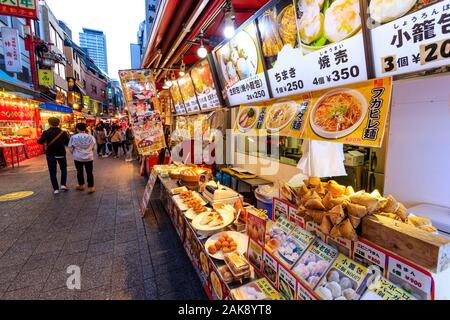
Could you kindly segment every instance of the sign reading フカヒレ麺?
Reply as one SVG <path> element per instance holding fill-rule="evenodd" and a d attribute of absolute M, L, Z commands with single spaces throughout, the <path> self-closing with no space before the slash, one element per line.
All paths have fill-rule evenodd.
<path fill-rule="evenodd" d="M 37 19 L 38 15 L 37 10 L 37 0 L 2 0 L 0 3 L 0 14 L 33 19 Z"/>
<path fill-rule="evenodd" d="M 444 66 L 450 64 L 450 0 L 434 0 L 420 1 L 410 0 L 398 1 L 394 7 L 387 1 L 377 1 L 371 0 L 369 4 L 368 11 L 371 23 L 370 28 L 375 74 L 378 77 L 395 75 L 414 72 Z"/>

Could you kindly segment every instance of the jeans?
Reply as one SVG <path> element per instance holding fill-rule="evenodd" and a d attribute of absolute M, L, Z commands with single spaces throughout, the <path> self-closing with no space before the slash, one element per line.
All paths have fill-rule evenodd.
<path fill-rule="evenodd" d="M 78 185 L 82 186 L 85 184 L 84 173 L 84 168 L 86 171 L 88 185 L 88 189 L 94 187 L 93 166 L 93 161 L 88 161 L 84 162 L 78 161 L 74 161 L 77 172 L 77 175 Z"/>
<path fill-rule="evenodd" d="M 56 157 L 51 155 L 47 155 L 47 160 L 48 168 L 50 176 L 50 179 L 54 190 L 59 190 L 59 186 L 57 176 L 57 164 L 59 164 L 61 172 L 61 186 L 65 186 L 67 182 L 67 161 L 65 156 L 60 157 Z"/>
<path fill-rule="evenodd" d="M 105 155 L 106 153 L 106 145 L 105 143 L 103 144 L 97 144 L 97 153 L 100 157 L 100 155 Z"/>
<path fill-rule="evenodd" d="M 121 142 L 112 142 L 112 146 L 114 151 L 114 155 L 118 157 L 119 155 L 119 147 L 121 146 Z"/>
<path fill-rule="evenodd" d="M 121 144 L 124 156 L 125 154 L 126 156 L 129 150 L 129 145 L 127 141 L 122 141 Z"/>

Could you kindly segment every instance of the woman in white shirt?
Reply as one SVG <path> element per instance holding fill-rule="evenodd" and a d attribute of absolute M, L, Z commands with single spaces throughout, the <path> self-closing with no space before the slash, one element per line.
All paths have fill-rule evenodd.
<path fill-rule="evenodd" d="M 70 139 L 68 146 L 72 153 L 77 173 L 78 185 L 76 189 L 82 192 L 85 188 L 84 168 L 86 171 L 88 187 L 88 193 L 95 193 L 93 171 L 94 150 L 96 142 L 94 137 L 86 132 L 87 128 L 85 123 L 78 123 L 76 126 L 77 134 L 73 135 Z"/>

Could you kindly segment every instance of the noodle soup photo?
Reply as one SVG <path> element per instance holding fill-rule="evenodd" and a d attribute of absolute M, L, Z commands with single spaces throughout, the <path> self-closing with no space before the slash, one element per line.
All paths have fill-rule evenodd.
<path fill-rule="evenodd" d="M 294 101 L 287 101 L 285 102 L 281 102 L 273 105 L 268 112 L 265 125 L 267 130 L 272 133 L 277 132 L 281 130 L 287 126 L 293 119 L 296 115 L 298 107 Z"/>
<path fill-rule="evenodd" d="M 312 128 L 316 134 L 324 138 L 335 139 L 341 138 L 352 133 L 360 126 L 366 115 L 368 106 L 364 97 L 357 91 L 349 89 L 337 89 L 329 92 L 320 98 L 311 110 L 310 117 L 310 123 Z"/>

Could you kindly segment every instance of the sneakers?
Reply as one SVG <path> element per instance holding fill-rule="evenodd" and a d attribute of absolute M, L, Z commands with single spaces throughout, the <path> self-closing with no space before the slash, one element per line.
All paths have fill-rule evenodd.
<path fill-rule="evenodd" d="M 56 195 L 60 193 L 60 191 L 58 190 L 54 190 L 53 194 Z"/>
<path fill-rule="evenodd" d="M 85 186 L 83 185 L 77 185 L 76 190 L 81 191 L 85 190 Z"/>
<path fill-rule="evenodd" d="M 107 155 L 106 154 L 101 157 L 103 158 L 107 158 L 109 156 Z"/>
<path fill-rule="evenodd" d="M 95 191 L 96 191 L 94 187 L 90 187 L 92 188 L 88 188 L 88 193 L 95 193 Z"/>
<path fill-rule="evenodd" d="M 60 188 L 60 191 L 66 192 L 70 190 L 65 186 L 63 184 Z"/>

